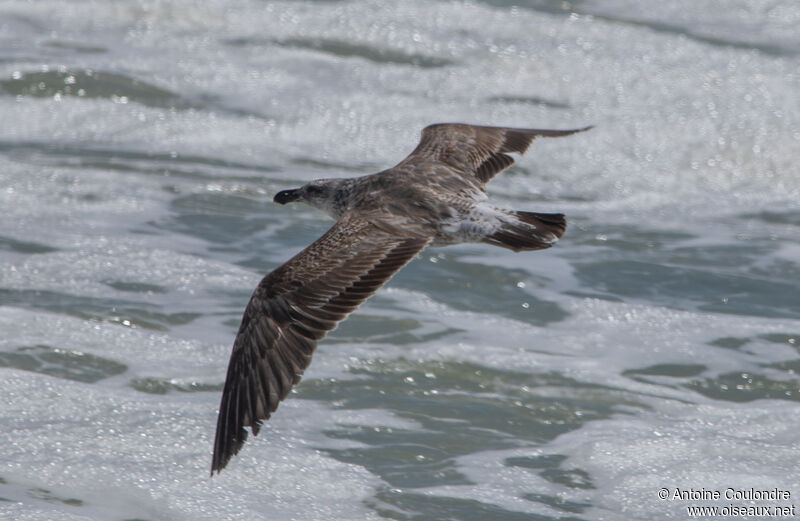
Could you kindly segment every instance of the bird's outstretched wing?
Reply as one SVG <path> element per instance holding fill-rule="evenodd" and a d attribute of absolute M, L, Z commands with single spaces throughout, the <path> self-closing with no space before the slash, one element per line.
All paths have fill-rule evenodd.
<path fill-rule="evenodd" d="M 255 290 L 247 306 L 232 350 L 219 411 L 211 470 L 219 472 L 242 447 L 247 437 L 245 427 L 250 426 L 254 435 L 258 433 L 262 420 L 269 418 L 299 379 L 310 363 L 317 342 L 431 242 L 431 237 L 397 234 L 386 231 L 387 226 L 346 213 L 327 233 L 293 258 L 266 276 Z"/>
<path fill-rule="evenodd" d="M 515 152 L 523 154 L 536 137 L 560 137 L 587 130 L 593 127 L 568 130 L 529 129 L 480 126 L 456 123 L 442 123 L 428 126 L 423 129 L 420 142 L 413 152 L 397 166 L 411 165 L 416 163 L 434 161 L 443 163 L 464 173 L 474 175 L 481 184 L 486 184 L 496 175 L 514 163 L 513 158 L 506 154 Z"/>

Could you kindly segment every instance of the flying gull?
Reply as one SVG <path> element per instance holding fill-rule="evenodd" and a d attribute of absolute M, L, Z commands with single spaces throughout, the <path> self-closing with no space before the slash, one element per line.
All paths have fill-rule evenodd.
<path fill-rule="evenodd" d="M 507 153 L 524 153 L 535 138 L 566 136 L 592 127 L 569 130 L 522 129 L 454 124 L 436 124 L 424 128 L 417 148 L 395 167 L 364 177 L 316 180 L 296 189 L 278 191 L 273 200 L 277 203 L 303 202 L 330 215 L 336 222 L 323 236 L 262 279 L 247 305 L 232 350 L 218 416 L 211 471 L 221 471 L 246 442 L 248 425 L 255 435 L 300 378 L 310 363 L 317 342 L 426 247 L 472 242 L 483 242 L 517 251 L 550 248 L 564 234 L 566 222 L 562 214 L 507 210 L 488 203 L 485 184 L 515 161 Z"/>

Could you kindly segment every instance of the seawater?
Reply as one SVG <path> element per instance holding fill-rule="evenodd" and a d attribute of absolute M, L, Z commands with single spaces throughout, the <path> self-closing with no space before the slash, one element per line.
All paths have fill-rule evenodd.
<path fill-rule="evenodd" d="M 800 501 L 800 175 L 796 159 L 800 153 L 800 6 L 790 0 L 735 0 L 727 3 L 599 1 L 413 1 L 392 5 L 379 1 L 289 2 L 194 0 L 97 2 L 45 1 L 0 3 L 0 499 L 0 518 L 19 520 L 218 520 L 222 519 L 571 520 L 685 519 L 690 506 L 787 507 Z M 426 250 L 320 345 L 303 382 L 220 476 L 208 477 L 217 406 L 232 341 L 250 293 L 261 277 L 325 232 L 331 221 L 307 208 L 272 205 L 272 194 L 315 178 L 360 175 L 390 167 L 414 148 L 422 126 L 441 121 L 551 128 L 597 127 L 569 138 L 541 140 L 488 187 L 493 201 L 509 208 L 567 214 L 567 235 L 550 251 L 517 254 L 477 244 Z M 787 490 L 790 499 L 698 501 L 670 499 L 676 490 Z"/>

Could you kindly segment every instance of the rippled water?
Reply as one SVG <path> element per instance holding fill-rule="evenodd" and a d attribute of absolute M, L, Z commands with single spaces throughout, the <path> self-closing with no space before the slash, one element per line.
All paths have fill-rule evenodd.
<path fill-rule="evenodd" d="M 790 505 L 800 496 L 800 191 L 800 36 L 800 7 L 790 0 L 734 0 L 722 7 L 698 2 L 580 1 L 384 2 L 134 1 L 106 2 L 47 1 L 0 3 L 0 418 L 0 518 L 17 520 L 336 519 L 459 520 L 581 520 L 686 519 L 689 502 L 658 499 L 659 489 L 776 488 L 791 491 L 791 501 L 756 504 Z M 393 165 L 414 147 L 422 126 L 437 121 L 562 128 L 596 124 L 592 132 L 539 142 L 489 187 L 493 200 L 510 208 L 568 214 L 569 228 L 552 250 L 517 254 L 478 244 L 427 250 L 322 343 L 300 387 L 221 475 L 207 478 L 217 407 L 230 349 L 245 303 L 260 277 L 322 234 L 331 222 L 308 208 L 272 205 L 272 194 L 316 178 L 367 174 Z"/>

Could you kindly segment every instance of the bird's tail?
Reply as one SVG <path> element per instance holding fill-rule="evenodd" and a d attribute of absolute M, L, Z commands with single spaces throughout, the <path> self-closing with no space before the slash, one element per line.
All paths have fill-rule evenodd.
<path fill-rule="evenodd" d="M 517 251 L 545 249 L 553 245 L 564 233 L 566 226 L 566 221 L 563 214 L 538 213 L 519 211 L 507 211 L 508 219 L 502 219 L 500 227 L 490 235 L 486 236 L 482 241 L 487 243 Z"/>

